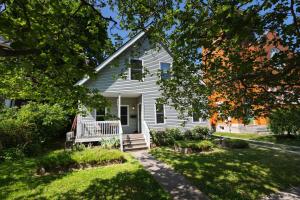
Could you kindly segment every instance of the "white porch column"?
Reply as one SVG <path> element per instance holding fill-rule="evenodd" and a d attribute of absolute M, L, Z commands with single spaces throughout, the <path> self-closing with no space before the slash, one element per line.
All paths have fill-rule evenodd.
<path fill-rule="evenodd" d="M 144 94 L 142 94 L 141 99 L 141 123 L 143 127 L 144 117 Z"/>
<path fill-rule="evenodd" d="M 121 96 L 119 93 L 118 98 L 117 104 L 118 108 L 118 118 L 121 119 Z"/>

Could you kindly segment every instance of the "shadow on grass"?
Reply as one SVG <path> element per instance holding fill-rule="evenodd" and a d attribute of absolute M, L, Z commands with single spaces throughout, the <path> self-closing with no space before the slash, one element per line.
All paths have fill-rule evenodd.
<path fill-rule="evenodd" d="M 69 172 L 58 175 L 40 176 L 35 176 L 36 162 L 34 159 L 25 159 L 21 161 L 7 161 L 0 164 L 0 199 L 73 199 L 168 199 L 169 197 L 166 193 L 152 177 L 148 172 L 138 167 L 137 163 L 133 161 L 129 164 L 108 166 L 103 168 L 84 170 L 77 172 Z M 102 175 L 96 173 L 107 173 Z M 72 183 L 74 180 L 79 183 Z M 126 170 L 127 165 L 130 169 Z M 65 186 L 69 184 L 73 186 Z M 113 173 L 119 170 L 119 172 Z"/>
<path fill-rule="evenodd" d="M 94 179 L 90 184 L 88 188 L 81 192 L 77 192 L 76 190 L 71 190 L 65 193 L 59 195 L 59 199 L 122 199 L 126 200 L 131 199 L 158 199 L 168 199 L 168 196 L 166 194 L 152 178 L 145 170 L 139 169 L 133 173 L 131 172 L 125 172 L 119 173 L 115 176 L 110 179 Z"/>
<path fill-rule="evenodd" d="M 262 195 L 269 194 L 277 190 L 288 188 L 292 185 L 296 186 L 300 186 L 300 157 L 269 150 L 259 149 L 227 150 L 219 150 L 216 152 L 205 154 L 197 154 L 185 155 L 173 152 L 172 150 L 165 148 L 153 150 L 152 153 L 155 157 L 173 166 L 176 170 L 185 175 L 202 191 L 208 195 L 212 199 L 259 199 Z"/>

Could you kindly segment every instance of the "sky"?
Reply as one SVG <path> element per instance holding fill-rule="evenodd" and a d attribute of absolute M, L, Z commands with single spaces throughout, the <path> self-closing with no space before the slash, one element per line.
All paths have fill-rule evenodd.
<path fill-rule="evenodd" d="M 113 22 L 110 22 L 108 33 L 110 38 L 111 38 L 113 43 L 115 43 L 115 39 L 113 36 L 113 34 L 117 34 L 123 39 L 123 43 L 124 43 L 130 39 L 129 36 L 129 31 L 127 30 L 122 29 L 117 25 L 118 26 L 113 26 Z M 115 21 L 119 22 L 118 18 L 117 17 L 118 13 L 118 9 L 116 8 L 113 10 L 110 9 L 109 6 L 105 6 L 107 7 L 101 8 L 101 13 L 106 17 L 112 17 Z M 291 16 L 289 16 L 285 21 L 286 24 L 288 24 L 292 23 L 293 20 Z M 254 0 L 253 2 L 257 3 L 261 3 L 263 1 L 259 0 Z M 261 14 L 266 14 L 264 13 L 268 11 L 262 11 Z"/>
<path fill-rule="evenodd" d="M 123 43 L 130 39 L 129 36 L 129 31 L 122 29 L 117 25 L 117 28 L 116 26 L 112 26 L 114 25 L 113 22 L 110 22 L 109 27 L 108 33 L 110 38 L 111 38 L 113 43 L 115 43 L 115 38 L 114 40 L 113 34 L 118 34 L 122 39 L 123 37 Z M 112 10 L 108 7 L 110 6 L 107 6 L 103 8 L 102 7 L 101 12 L 104 17 L 109 17 L 111 16 L 115 21 L 119 22 L 118 18 L 117 20 L 118 11 L 116 7 L 114 10 Z"/>

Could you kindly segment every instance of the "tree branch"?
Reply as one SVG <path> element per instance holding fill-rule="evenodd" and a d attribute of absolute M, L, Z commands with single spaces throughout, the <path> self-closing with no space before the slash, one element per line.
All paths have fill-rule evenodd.
<path fill-rule="evenodd" d="M 111 16 L 109 17 L 107 17 L 103 16 L 101 12 L 96 9 L 93 5 L 89 3 L 85 0 L 81 0 L 81 3 L 84 5 L 88 6 L 97 14 L 103 19 L 114 23 L 115 26 L 117 24 L 117 20 L 116 22 Z"/>
<path fill-rule="evenodd" d="M 300 38 L 300 36 L 299 24 L 298 23 L 296 14 L 294 10 L 294 0 L 291 0 L 290 7 L 291 13 L 293 17 L 293 22 L 296 27 L 295 26 L 297 34 Z"/>

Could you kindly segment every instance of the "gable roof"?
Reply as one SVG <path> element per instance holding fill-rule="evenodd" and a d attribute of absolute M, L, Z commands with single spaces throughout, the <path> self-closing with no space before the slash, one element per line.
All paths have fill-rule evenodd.
<path fill-rule="evenodd" d="M 95 68 L 95 72 L 98 73 L 99 71 L 110 63 L 127 49 L 130 47 L 137 41 L 146 34 L 145 33 L 144 31 L 143 31 L 139 33 L 132 38 L 123 45 L 116 51 L 110 56 L 106 59 L 98 66 Z M 79 81 L 75 84 L 76 86 L 79 85 L 79 86 L 82 85 L 87 82 L 90 78 L 89 76 L 85 76 L 84 78 Z"/>

